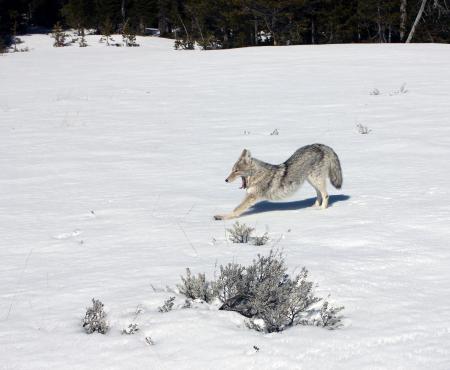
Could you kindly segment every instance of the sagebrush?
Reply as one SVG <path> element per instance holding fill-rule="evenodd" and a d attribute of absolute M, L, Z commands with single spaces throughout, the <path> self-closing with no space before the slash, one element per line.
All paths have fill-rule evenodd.
<path fill-rule="evenodd" d="M 255 236 L 253 239 L 253 244 L 256 246 L 261 246 L 267 244 L 267 243 L 269 240 L 269 238 L 267 232 L 260 236 Z"/>
<path fill-rule="evenodd" d="M 359 123 L 356 126 L 357 129 L 359 133 L 364 135 L 369 134 L 372 130 L 368 128 L 369 127 L 363 125 Z"/>
<path fill-rule="evenodd" d="M 227 229 L 227 231 L 229 234 L 229 240 L 234 243 L 248 243 L 252 234 L 254 230 L 255 229 L 250 227 L 245 224 L 240 224 L 239 222 L 235 222 L 231 228 Z"/>
<path fill-rule="evenodd" d="M 238 223 L 240 222 L 235 222 L 231 228 L 227 229 L 228 235 L 229 240 L 234 243 L 239 244 L 244 244 L 248 243 L 252 244 L 256 246 L 260 246 L 265 245 L 269 241 L 269 237 L 267 232 L 260 236 L 252 236 L 255 229 L 244 224 Z"/>
<path fill-rule="evenodd" d="M 82 325 L 86 332 L 86 333 L 90 334 L 96 332 L 103 334 L 107 334 L 106 333 L 109 329 L 109 325 L 106 320 L 106 313 L 104 310 L 104 304 L 99 300 L 94 299 L 93 297 L 92 302 L 93 303 L 92 307 L 88 307 L 84 318 L 82 321 Z"/>
<path fill-rule="evenodd" d="M 308 280 L 308 272 L 305 267 L 294 277 L 289 276 L 283 256 L 279 253 L 271 251 L 268 256 L 259 255 L 248 267 L 235 263 L 220 266 L 220 272 L 218 278 L 212 282 L 207 282 L 204 275 L 199 274 L 199 278 L 193 278 L 188 270 L 188 276 L 183 278 L 183 285 L 179 287 L 181 292 L 190 298 L 200 298 L 200 294 L 192 294 L 193 291 L 197 291 L 202 288 L 202 294 L 208 298 L 207 302 L 217 298 L 221 304 L 219 309 L 238 312 L 249 319 L 248 326 L 253 329 L 268 332 L 278 332 L 295 325 L 315 325 L 335 329 L 341 325 L 341 317 L 339 313 L 344 307 L 332 307 L 326 299 L 321 308 L 317 308 L 317 304 L 324 299 L 314 294 L 315 283 Z M 188 292 L 188 295 L 182 292 Z"/>
<path fill-rule="evenodd" d="M 199 273 L 197 277 L 191 275 L 191 271 L 188 267 L 186 270 L 186 277 L 181 276 L 182 284 L 177 285 L 180 293 L 191 299 L 198 299 L 202 300 L 206 302 L 210 302 L 213 298 L 213 292 L 212 288 L 211 283 L 206 280 L 205 274 L 201 274 Z"/>
<path fill-rule="evenodd" d="M 173 296 L 167 299 L 162 306 L 158 307 L 158 311 L 162 313 L 165 313 L 170 311 L 173 309 L 175 297 Z"/>
<path fill-rule="evenodd" d="M 137 323 L 130 323 L 127 328 L 122 329 L 122 332 L 120 332 L 124 335 L 132 335 L 139 331 L 139 328 Z"/>

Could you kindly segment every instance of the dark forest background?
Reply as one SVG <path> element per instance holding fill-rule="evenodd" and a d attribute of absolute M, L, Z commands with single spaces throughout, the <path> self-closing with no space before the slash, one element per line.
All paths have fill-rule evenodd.
<path fill-rule="evenodd" d="M 0 48 L 11 43 L 13 35 L 36 32 L 48 32 L 58 21 L 66 28 L 90 29 L 100 33 L 107 27 L 118 34 L 126 23 L 136 34 L 143 34 L 148 27 L 159 28 L 162 36 L 198 42 L 211 47 L 229 48 L 262 45 L 314 44 L 335 43 L 377 43 L 406 42 L 411 29 L 415 30 L 412 42 L 450 42 L 450 7 L 446 0 L 243 0 L 0 0 Z"/>

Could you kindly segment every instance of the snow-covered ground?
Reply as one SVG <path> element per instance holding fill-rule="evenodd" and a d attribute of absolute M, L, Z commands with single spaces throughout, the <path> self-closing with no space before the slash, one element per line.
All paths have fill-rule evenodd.
<path fill-rule="evenodd" d="M 172 40 L 139 37 L 140 48 L 105 47 L 96 36 L 88 36 L 89 47 L 54 48 L 48 35 L 23 37 L 31 52 L 0 55 L 0 369 L 390 369 L 450 369 L 450 213 L 449 209 L 450 155 L 450 45 L 340 45 L 257 48 L 203 52 L 173 50 Z M 291 273 L 305 265 L 318 284 L 317 293 L 345 306 L 344 328 L 333 331 L 315 327 L 298 326 L 276 334 L 263 334 L 245 328 L 243 316 L 204 305 L 160 314 L 157 309 L 171 294 L 187 266 L 212 278 L 218 265 L 234 261 L 247 264 L 259 253 L 267 254 L 273 244 L 284 251 Z M 341 191 L 330 188 L 332 206 L 326 210 L 310 209 L 315 191 L 306 184 L 293 198 L 283 202 L 259 204 L 241 219 L 261 233 L 268 231 L 272 241 L 268 246 L 233 245 L 225 239 L 225 229 L 233 223 L 213 221 L 212 215 L 231 210 L 244 197 L 238 183 L 227 184 L 223 181 L 243 148 L 249 148 L 255 157 L 275 164 L 283 161 L 299 147 L 316 141 L 329 145 L 340 155 L 345 181 Z M 112 330 L 106 335 L 85 335 L 80 323 L 92 296 L 104 301 Z M 141 330 L 133 336 L 121 335 L 121 330 L 136 321 Z M 355 126 L 359 123 L 373 130 L 367 135 L 359 134 Z M 177 295 L 176 306 L 184 304 L 181 295 Z M 144 337 L 151 337 L 155 344 L 147 345 Z M 405 82 L 407 92 L 398 91 Z M 369 95 L 376 87 L 380 95 Z M 276 128 L 280 135 L 269 135 Z"/>

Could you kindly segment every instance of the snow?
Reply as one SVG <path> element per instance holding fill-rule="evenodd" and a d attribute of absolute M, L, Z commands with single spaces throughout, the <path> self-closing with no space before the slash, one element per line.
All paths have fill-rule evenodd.
<path fill-rule="evenodd" d="M 450 46 L 434 44 L 386 45 L 345 45 L 270 47 L 215 51 L 174 51 L 172 41 L 159 38 L 138 38 L 139 48 L 108 47 L 98 43 L 98 36 L 87 36 L 89 47 L 54 48 L 48 35 L 23 36 L 30 52 L 0 55 L 0 356 L 2 369 L 140 369 L 395 369 L 450 368 L 450 258 L 449 239 L 450 77 Z M 344 328 L 332 331 L 315 327 L 298 326 L 277 334 L 263 334 L 246 328 L 244 317 L 199 303 L 192 309 L 182 309 L 183 297 L 173 292 L 187 266 L 212 278 L 219 265 L 234 261 L 247 264 L 259 253 L 267 254 L 272 246 L 283 250 L 291 273 L 306 265 L 312 279 L 318 283 L 317 294 L 345 307 Z M 230 185 L 223 181 L 243 148 L 249 148 L 255 158 L 279 164 L 301 146 L 316 142 L 329 145 L 340 155 L 344 177 L 343 190 L 329 188 L 332 206 L 326 210 L 311 209 L 315 192 L 307 183 L 292 199 L 276 203 L 261 203 L 240 219 L 262 234 L 267 230 L 272 241 L 267 246 L 233 245 L 224 236 L 233 221 L 214 221 L 212 215 L 232 210 L 244 196 L 239 181 Z M 107 335 L 85 335 L 80 323 L 93 296 L 105 304 L 111 328 Z M 158 307 L 174 294 L 176 308 L 168 313 L 158 313 Z M 138 323 L 140 331 L 133 335 L 120 335 L 130 323 Z M 360 123 L 373 131 L 361 136 L 355 126 Z M 144 337 L 150 337 L 155 345 L 148 345 Z M 369 95 L 377 87 L 381 95 Z M 398 91 L 405 82 L 407 93 Z M 280 135 L 269 135 L 277 128 Z"/>

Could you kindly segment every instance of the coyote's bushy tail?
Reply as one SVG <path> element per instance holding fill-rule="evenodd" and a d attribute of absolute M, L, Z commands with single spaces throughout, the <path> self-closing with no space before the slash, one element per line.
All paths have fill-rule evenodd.
<path fill-rule="evenodd" d="M 330 164 L 329 173 L 330 181 L 332 184 L 336 189 L 340 189 L 342 186 L 343 180 L 341 167 L 339 159 L 336 153 L 332 150 L 331 149 Z"/>

